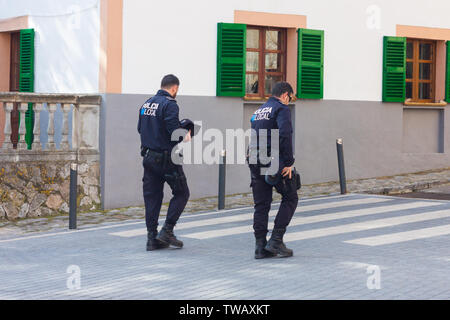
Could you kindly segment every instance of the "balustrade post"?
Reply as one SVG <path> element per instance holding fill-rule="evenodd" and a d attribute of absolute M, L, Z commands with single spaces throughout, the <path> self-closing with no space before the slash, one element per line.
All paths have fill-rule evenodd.
<path fill-rule="evenodd" d="M 54 126 L 54 115 L 57 107 L 57 103 L 47 103 L 47 107 L 49 114 L 48 118 L 49 118 L 48 128 L 47 130 L 48 136 L 48 140 L 46 149 L 50 151 L 54 151 L 56 149 L 55 146 L 55 142 L 54 137 L 55 133 Z"/>
<path fill-rule="evenodd" d="M 38 103 L 34 105 L 34 118 L 35 116 L 34 128 L 33 132 L 34 138 L 32 146 L 32 150 L 34 150 L 38 151 L 42 150 L 42 147 L 40 139 L 40 115 L 43 109 L 43 105 L 40 103 Z"/>
<path fill-rule="evenodd" d="M 60 146 L 61 150 L 65 151 L 69 150 L 69 143 L 68 139 L 69 131 L 69 125 L 68 118 L 71 107 L 71 104 L 61 104 L 61 108 L 63 112 L 63 119 L 62 134 L 62 138 Z"/>
<path fill-rule="evenodd" d="M 80 113 L 79 106 L 78 104 L 74 104 L 73 112 L 72 117 L 72 148 L 75 150 L 79 150 L 80 145 L 81 141 L 80 137 L 81 133 L 81 117 Z"/>
<path fill-rule="evenodd" d="M 3 103 L 4 112 L 5 116 L 4 139 L 4 140 L 2 148 L 3 150 L 12 149 L 13 145 L 11 139 L 12 130 L 11 123 L 11 113 L 13 109 L 13 103 Z"/>
<path fill-rule="evenodd" d="M 18 148 L 19 150 L 23 150 L 27 149 L 26 136 L 26 113 L 28 109 L 28 103 L 20 103 L 19 108 L 20 115 L 19 134 Z"/>
<path fill-rule="evenodd" d="M 13 103 L 13 108 L 11 112 L 11 140 L 13 147 L 13 149 L 17 149 L 18 144 L 19 140 L 19 115 L 20 113 L 18 109 L 18 103 Z"/>

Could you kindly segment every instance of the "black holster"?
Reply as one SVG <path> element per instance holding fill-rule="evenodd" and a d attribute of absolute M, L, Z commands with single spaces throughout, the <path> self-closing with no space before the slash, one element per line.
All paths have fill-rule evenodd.
<path fill-rule="evenodd" d="M 278 193 L 279 193 L 283 196 L 287 196 L 292 192 L 301 189 L 301 179 L 300 174 L 296 171 L 295 167 L 292 172 L 292 176 L 290 180 L 288 177 L 283 177 L 280 182 L 275 187 Z"/>
<path fill-rule="evenodd" d="M 143 162 L 146 163 L 150 163 L 159 167 L 164 168 L 167 166 L 167 162 L 166 157 L 164 153 L 157 152 L 147 148 L 141 148 L 141 156 L 143 156 Z"/>
<path fill-rule="evenodd" d="M 294 172 L 295 184 L 296 190 L 300 190 L 302 186 L 301 181 L 301 177 L 300 173 L 298 173 L 295 169 L 294 167 Z"/>

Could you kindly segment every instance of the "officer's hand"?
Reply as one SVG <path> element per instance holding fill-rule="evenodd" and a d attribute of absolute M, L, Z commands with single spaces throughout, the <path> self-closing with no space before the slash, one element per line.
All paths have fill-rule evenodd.
<path fill-rule="evenodd" d="M 186 142 L 190 142 L 191 140 L 191 130 L 190 129 L 184 138 L 184 140 L 182 141 Z"/>
<path fill-rule="evenodd" d="M 287 167 L 283 168 L 282 172 L 281 173 L 283 177 L 284 177 L 288 176 L 290 180 L 292 177 L 292 171 L 293 167 L 291 166 L 292 167 Z"/>

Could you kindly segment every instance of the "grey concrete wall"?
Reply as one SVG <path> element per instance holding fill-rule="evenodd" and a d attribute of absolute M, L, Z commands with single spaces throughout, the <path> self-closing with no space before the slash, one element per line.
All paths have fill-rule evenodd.
<path fill-rule="evenodd" d="M 403 153 L 443 153 L 445 140 L 444 137 L 444 110 L 414 109 L 404 109 L 403 114 Z"/>
<path fill-rule="evenodd" d="M 337 180 L 336 150 L 335 139 L 339 137 L 344 139 L 344 148 L 347 179 L 357 179 L 399 174 L 441 168 L 450 167 L 450 116 L 448 107 L 423 109 L 418 115 L 426 119 L 433 118 L 437 110 L 441 110 L 442 119 L 441 123 L 430 121 L 420 124 L 415 119 L 413 124 L 407 118 L 405 122 L 406 126 L 417 125 L 416 130 L 421 131 L 423 135 L 415 135 L 417 143 L 425 145 L 436 142 L 427 140 L 432 134 L 436 137 L 441 131 L 442 145 L 442 153 L 434 152 L 404 152 L 404 145 L 411 139 L 403 134 L 403 122 L 404 111 L 415 110 L 416 108 L 406 107 L 401 104 L 393 103 L 350 101 L 301 101 L 296 104 L 296 135 L 297 139 L 296 160 L 296 165 L 303 172 L 304 184 Z"/>
<path fill-rule="evenodd" d="M 143 205 L 142 192 L 142 179 L 143 171 L 140 154 L 140 140 L 137 131 L 138 110 L 149 96 L 143 95 L 113 95 L 109 94 L 104 96 L 101 115 L 101 139 L 102 179 L 102 197 L 104 208 L 110 208 L 137 205 Z M 218 128 L 225 133 L 225 129 L 243 128 L 243 104 L 241 100 L 232 98 L 200 97 L 183 96 L 177 98 L 180 108 L 180 118 L 189 118 L 195 121 L 200 119 L 203 123 L 203 131 L 212 128 Z M 191 198 L 197 198 L 216 195 L 218 188 L 218 165 L 193 165 L 184 165 L 191 193 Z M 227 181 L 226 190 L 228 194 L 248 191 L 250 181 L 246 166 L 230 165 L 227 169 Z M 166 185 L 165 194 L 165 201 L 170 200 L 170 190 Z"/>
<path fill-rule="evenodd" d="M 406 153 L 410 137 L 404 135 L 404 126 L 410 128 L 417 125 L 417 118 L 404 118 L 404 113 L 415 108 L 405 108 L 402 104 L 358 101 L 295 101 L 293 112 L 295 132 L 296 167 L 301 171 L 304 184 L 318 183 L 338 180 L 335 139 L 343 137 L 347 178 L 354 179 L 391 175 L 439 168 L 450 167 L 450 116 L 448 108 L 422 109 L 413 115 L 429 119 L 419 128 L 428 134 L 413 136 L 422 144 L 428 144 L 430 136 L 441 144 L 440 152 L 428 152 Z M 108 94 L 103 97 L 101 113 L 101 177 L 103 205 L 105 209 L 143 204 L 142 193 L 142 178 L 143 172 L 139 150 L 140 143 L 137 128 L 138 109 L 148 97 L 147 95 L 132 95 Z M 203 132 L 210 128 L 217 128 L 225 133 L 225 129 L 248 128 L 250 110 L 256 108 L 257 104 L 245 102 L 239 98 L 179 96 L 177 100 L 180 106 L 180 116 L 203 122 Z M 218 185 L 218 165 L 184 165 L 191 192 L 191 198 L 197 198 L 217 195 Z M 227 178 L 226 193 L 231 194 L 250 191 L 249 184 L 250 180 L 247 166 L 234 164 L 227 167 Z M 170 191 L 166 187 L 165 202 L 170 198 Z M 440 115 L 440 121 L 434 121 L 436 113 Z"/>

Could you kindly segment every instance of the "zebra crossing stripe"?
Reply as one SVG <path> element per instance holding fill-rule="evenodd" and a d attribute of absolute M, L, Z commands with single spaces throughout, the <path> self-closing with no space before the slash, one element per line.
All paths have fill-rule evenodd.
<path fill-rule="evenodd" d="M 187 229 L 197 227 L 209 226 L 224 223 L 230 223 L 244 221 L 252 219 L 252 212 L 247 213 L 222 217 L 216 217 L 212 218 L 186 222 L 182 221 L 177 225 L 176 229 L 179 230 Z M 301 203 L 299 208 L 297 208 L 296 213 L 306 212 L 316 210 L 335 208 L 353 205 L 370 204 L 386 202 L 392 199 L 368 198 L 358 199 L 346 200 L 338 202 L 331 202 L 301 206 L 304 203 Z M 132 237 L 146 235 L 147 233 L 146 228 L 138 228 L 140 229 L 135 229 L 111 233 L 110 235 L 122 237 Z M 278 209 L 272 210 L 268 213 L 272 216 L 278 212 Z"/>
<path fill-rule="evenodd" d="M 285 241 L 295 241 L 316 238 L 328 236 L 348 233 L 395 226 L 410 223 L 426 221 L 450 217 L 450 209 L 441 210 L 417 214 L 407 215 L 399 217 L 380 219 L 357 223 L 347 224 L 339 226 L 315 229 L 286 234 Z"/>
<path fill-rule="evenodd" d="M 346 243 L 362 245 L 371 246 L 377 246 L 390 244 L 404 242 L 414 240 L 423 239 L 445 235 L 450 234 L 450 224 L 439 226 L 414 230 L 383 235 L 363 238 L 356 239 L 352 240 L 344 241 Z"/>
<path fill-rule="evenodd" d="M 362 216 L 375 214 L 388 213 L 404 210 L 420 208 L 427 208 L 439 205 L 442 203 L 430 203 L 423 201 L 418 202 L 406 203 L 402 203 L 388 206 L 374 207 L 362 209 L 357 209 L 334 213 L 323 214 L 305 217 L 301 216 L 294 216 L 289 226 L 295 226 L 335 220 Z M 204 239 L 227 236 L 237 234 L 252 232 L 252 228 L 251 224 L 246 226 L 242 226 L 194 233 L 182 235 L 185 237 L 200 239 Z M 298 210 L 295 212 L 298 213 L 302 211 Z"/>
<path fill-rule="evenodd" d="M 201 213 L 193 214 L 182 215 L 180 218 L 180 222 L 184 220 L 188 220 L 189 219 L 209 216 L 216 215 L 222 215 L 226 213 L 238 211 L 249 210 L 253 209 L 253 206 L 249 207 L 243 207 L 217 211 L 219 210 L 213 210 L 215 211 Z M 348 194 L 344 195 L 337 195 L 333 196 L 319 197 L 307 199 L 301 199 L 300 202 L 303 205 L 309 205 L 309 203 L 313 203 L 318 202 L 325 200 L 332 199 L 345 199 L 349 198 L 349 199 L 353 198 L 358 195 L 356 194 Z"/>

